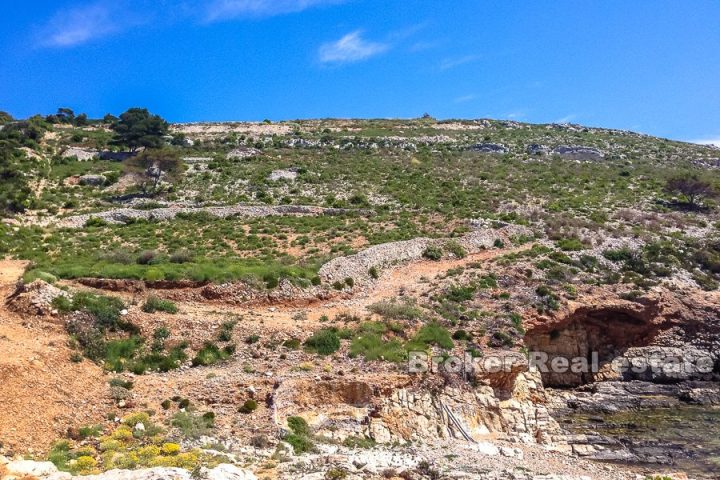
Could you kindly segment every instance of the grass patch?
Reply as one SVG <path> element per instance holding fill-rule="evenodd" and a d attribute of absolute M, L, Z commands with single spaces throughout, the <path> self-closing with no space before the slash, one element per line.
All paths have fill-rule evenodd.
<path fill-rule="evenodd" d="M 322 355 L 328 355 L 337 351 L 340 347 L 340 339 L 336 330 L 337 329 L 321 329 L 313 334 L 312 336 L 305 341 L 304 345 L 306 350 Z"/>
<path fill-rule="evenodd" d="M 209 366 L 229 358 L 232 353 L 232 349 L 227 346 L 222 349 L 213 343 L 208 341 L 203 346 L 192 360 L 192 366 L 196 367 L 199 366 Z"/>
<path fill-rule="evenodd" d="M 142 307 L 142 310 L 147 313 L 154 313 L 158 311 L 174 314 L 178 312 L 178 309 L 175 303 L 169 300 L 163 299 L 155 295 L 150 295 L 146 300 Z"/>

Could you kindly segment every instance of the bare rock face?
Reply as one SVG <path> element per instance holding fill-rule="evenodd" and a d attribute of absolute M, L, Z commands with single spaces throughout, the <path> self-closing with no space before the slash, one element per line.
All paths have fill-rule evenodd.
<path fill-rule="evenodd" d="M 526 151 L 528 154 L 536 156 L 543 156 L 551 154 L 551 148 L 545 145 L 537 144 L 532 144 L 527 146 Z"/>
<path fill-rule="evenodd" d="M 91 186 L 103 186 L 107 182 L 107 178 L 103 175 L 97 175 L 89 174 L 87 175 L 83 175 L 79 177 L 78 181 L 80 185 Z"/>
<path fill-rule="evenodd" d="M 605 154 L 599 150 L 593 147 L 572 145 L 562 145 L 553 149 L 552 153 L 564 158 L 568 159 L 586 161 L 599 161 L 605 159 Z"/>
<path fill-rule="evenodd" d="M 244 159 L 253 157 L 257 156 L 261 154 L 260 150 L 254 148 L 246 147 L 239 147 L 230 151 L 227 155 L 227 159 Z"/>
<path fill-rule="evenodd" d="M 161 467 L 133 470 L 111 470 L 100 474 L 74 477 L 69 473 L 58 471 L 57 467 L 51 462 L 40 462 L 28 460 L 14 460 L 10 461 L 0 456 L 0 467 L 4 467 L 5 474 L 1 478 L 34 478 L 38 480 L 68 480 L 73 479 L 84 480 L 190 480 L 194 478 L 192 472 L 179 468 Z M 212 469 L 202 468 L 199 476 L 208 480 L 257 480 L 256 476 L 251 472 L 231 464 L 221 464 Z"/>
<path fill-rule="evenodd" d="M 316 433 L 341 441 L 351 436 L 367 436 L 380 443 L 416 441 L 424 443 L 444 439 L 455 439 L 472 442 L 480 442 L 493 438 L 501 438 L 528 443 L 547 442 L 560 428 L 549 415 L 544 403 L 542 384 L 537 374 L 525 371 L 516 374 L 509 390 L 497 390 L 489 385 L 480 385 L 474 388 L 464 381 L 452 386 L 429 389 L 416 386 L 418 379 L 404 375 L 389 375 L 382 378 L 370 377 L 354 380 L 308 382 L 299 380 L 282 382 L 275 395 L 275 419 L 282 428 L 288 416 L 298 415 L 306 419 Z"/>
<path fill-rule="evenodd" d="M 572 387 L 603 380 L 641 380 L 660 383 L 685 381 L 694 379 L 705 380 L 717 374 L 716 366 L 720 358 L 720 300 L 717 293 L 700 292 L 679 294 L 660 288 L 635 301 L 625 300 L 613 293 L 602 289 L 594 289 L 551 317 L 528 318 L 525 342 L 531 352 L 547 353 L 549 363 L 556 358 L 596 358 L 600 371 L 581 372 L 549 370 L 542 373 L 544 386 Z"/>
<path fill-rule="evenodd" d="M 681 347 L 647 346 L 645 347 L 630 347 L 618 362 L 623 361 L 623 367 L 622 379 L 627 380 L 638 380 L 656 383 L 672 383 L 691 380 L 712 380 L 714 367 L 717 357 L 713 352 L 696 348 L 692 346 Z"/>
<path fill-rule="evenodd" d="M 70 146 L 61 154 L 62 158 L 77 158 L 78 161 L 88 161 L 93 159 L 99 156 L 99 152 L 96 150 L 87 149 L 78 147 L 74 147 Z"/>
<path fill-rule="evenodd" d="M 19 286 L 15 293 L 9 297 L 8 304 L 12 310 L 30 315 L 47 315 L 53 312 L 53 308 L 52 303 L 55 298 L 62 296 L 70 298 L 70 294 L 42 280 L 38 279 L 26 285 Z"/>
<path fill-rule="evenodd" d="M 501 154 L 508 153 L 509 149 L 505 145 L 493 143 L 478 143 L 471 146 L 470 149 L 477 152 L 484 153 Z"/>
<path fill-rule="evenodd" d="M 268 177 L 268 180 L 273 181 L 273 182 L 282 180 L 291 181 L 295 181 L 298 175 L 298 168 L 290 168 L 277 170 L 272 171 Z"/>
<path fill-rule="evenodd" d="M 553 433 L 559 432 L 559 427 L 549 414 L 545 406 L 536 400 L 544 395 L 539 381 L 532 380 L 532 374 L 518 376 L 518 394 L 500 395 L 490 386 L 481 386 L 471 390 L 460 388 L 447 388 L 436 394 L 426 391 L 396 390 L 384 402 L 374 415 L 369 418 L 368 434 L 381 444 L 396 441 L 415 441 L 428 442 L 437 439 L 454 439 L 477 442 L 493 438 L 504 438 L 525 443 L 548 443 Z"/>

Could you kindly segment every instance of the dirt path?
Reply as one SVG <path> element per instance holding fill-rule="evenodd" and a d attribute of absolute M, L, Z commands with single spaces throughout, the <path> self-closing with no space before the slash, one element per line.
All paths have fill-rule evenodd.
<path fill-rule="evenodd" d="M 100 421 L 108 410 L 106 376 L 98 366 L 88 361 L 74 363 L 70 361 L 71 350 L 67 347 L 68 337 L 62 326 L 47 319 L 36 317 L 26 317 L 8 309 L 5 300 L 13 291 L 26 266 L 26 262 L 10 260 L 0 260 L 0 451 L 7 453 L 30 451 L 45 451 L 51 443 L 62 437 L 70 426 L 87 425 Z"/>
<path fill-rule="evenodd" d="M 466 266 L 473 263 L 489 261 L 500 256 L 528 249 L 532 245 L 525 245 L 517 248 L 488 250 L 469 255 L 461 259 L 449 259 L 437 261 L 425 260 L 414 262 L 391 269 L 386 270 L 376 282 L 366 289 L 356 292 L 351 298 L 330 300 L 302 307 L 281 305 L 244 307 L 232 305 L 223 305 L 221 309 L 215 304 L 209 304 L 194 302 L 178 302 L 182 313 L 195 316 L 208 316 L 222 309 L 222 314 L 235 314 L 264 323 L 268 327 L 279 330 L 303 328 L 313 328 L 319 324 L 319 319 L 324 316 L 331 319 L 342 312 L 362 316 L 368 315 L 368 306 L 383 300 L 393 299 L 406 294 L 417 297 L 431 289 L 431 279 L 452 269 Z M 305 316 L 306 320 L 298 320 L 299 316 Z"/>

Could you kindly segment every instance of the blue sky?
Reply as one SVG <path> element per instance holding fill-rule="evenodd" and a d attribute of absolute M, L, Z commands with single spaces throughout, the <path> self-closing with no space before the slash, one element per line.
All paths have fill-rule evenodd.
<path fill-rule="evenodd" d="M 0 107 L 19 117 L 55 111 L 61 105 L 98 117 L 108 112 L 117 114 L 132 106 L 145 106 L 172 121 L 248 120 L 335 117 L 415 117 L 427 112 L 439 118 L 501 118 L 535 122 L 569 122 L 634 130 L 682 140 L 720 140 L 720 0 L 531 0 L 80 0 L 40 0 L 6 5 L 0 23 Z"/>

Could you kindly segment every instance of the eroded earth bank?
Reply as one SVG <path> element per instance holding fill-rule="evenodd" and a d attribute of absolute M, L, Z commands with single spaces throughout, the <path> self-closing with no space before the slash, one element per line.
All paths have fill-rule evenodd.
<path fill-rule="evenodd" d="M 692 476 L 712 475 L 713 459 L 662 438 L 662 431 L 653 440 L 632 434 L 631 418 L 647 410 L 693 408 L 709 413 L 720 400 L 717 378 L 719 305 L 717 293 L 657 286 L 642 294 L 616 286 L 583 286 L 562 296 L 544 291 L 526 272 L 531 259 L 544 249 L 543 242 L 517 243 L 527 230 L 518 226 L 477 227 L 448 246 L 446 241 L 423 239 L 380 245 L 351 256 L 338 258 L 320 269 L 323 285 L 305 289 L 288 285 L 269 294 L 243 283 L 203 284 L 81 280 L 50 285 L 41 280 L 16 286 L 25 264 L 12 261 L 3 263 L 3 413 L 0 432 L 6 457 L 24 453 L 38 457 L 66 437 L 68 462 L 107 462 L 116 468 L 143 465 L 143 456 L 155 456 L 156 470 L 102 474 L 105 479 L 189 474 L 163 466 L 164 449 L 181 448 L 190 464 L 204 458 L 203 474 L 215 478 L 291 477 L 316 478 L 386 477 L 511 478 L 632 478 L 689 466 Z M 77 357 L 67 331 L 81 338 L 93 319 L 87 308 L 60 312 L 58 297 L 70 300 L 89 287 L 122 302 L 118 320 L 133 325 L 144 337 L 158 339 L 158 327 L 170 327 L 164 342 L 200 352 L 214 341 L 241 344 L 216 362 L 198 357 L 166 372 L 106 372 L 103 366 Z M 2 468 L 43 478 L 61 478 L 53 465 L 13 461 Z M 557 357 L 596 363 L 597 368 L 575 372 L 551 367 Z M 147 298 L 156 295 L 173 302 L 178 312 L 146 312 Z M 410 372 L 406 352 L 427 352 L 423 372 Z M 434 244 L 458 251 L 430 260 L 425 252 Z M 437 311 L 454 320 L 446 327 L 426 320 Z M 324 285 L 352 277 L 354 284 L 340 290 Z M 455 370 L 451 355 L 475 367 Z M 132 371 L 131 357 L 118 360 Z M 224 471 L 227 461 L 243 468 Z M 613 415 L 626 415 L 609 425 Z M 521 300 L 532 296 L 536 304 Z"/>

